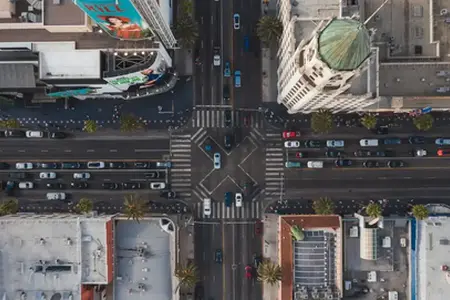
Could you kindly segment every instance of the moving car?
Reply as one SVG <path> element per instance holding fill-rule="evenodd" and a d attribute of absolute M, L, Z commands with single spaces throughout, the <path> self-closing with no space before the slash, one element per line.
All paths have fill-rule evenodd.
<path fill-rule="evenodd" d="M 450 145 L 450 138 L 439 138 L 435 140 L 435 144 L 438 145 Z"/>
<path fill-rule="evenodd" d="M 13 196 L 14 193 L 15 183 L 14 181 L 7 181 L 5 186 L 4 187 L 5 194 L 8 196 Z M 3 186 L 3 183 L 2 184 Z"/>
<path fill-rule="evenodd" d="M 399 160 L 390 160 L 392 161 L 388 161 L 387 166 L 390 168 L 395 168 L 404 167 L 404 162 Z"/>
<path fill-rule="evenodd" d="M 234 74 L 234 80 L 236 89 L 237 88 L 241 87 L 241 72 L 238 70 L 236 70 Z"/>
<path fill-rule="evenodd" d="M 224 102 L 228 102 L 230 99 L 230 90 L 228 85 L 224 85 L 223 88 L 223 98 Z"/>
<path fill-rule="evenodd" d="M 44 134 L 42 131 L 26 131 L 26 137 L 29 138 L 43 138 Z"/>
<path fill-rule="evenodd" d="M 47 183 L 46 186 L 48 189 L 64 189 L 65 187 L 65 185 L 61 183 Z"/>
<path fill-rule="evenodd" d="M 127 167 L 126 163 L 122 162 L 110 162 L 107 164 L 109 168 L 116 169 L 122 169 Z"/>
<path fill-rule="evenodd" d="M 158 162 L 156 163 L 156 167 L 163 168 L 170 168 L 172 167 L 172 163 L 169 161 L 165 161 L 167 162 Z"/>
<path fill-rule="evenodd" d="M 326 151 L 325 154 L 326 157 L 330 157 L 331 158 L 336 157 L 340 157 L 344 155 L 344 152 L 338 151 Z"/>
<path fill-rule="evenodd" d="M 160 196 L 168 199 L 175 199 L 177 195 L 175 191 L 165 190 L 167 191 L 162 191 L 160 194 Z"/>
<path fill-rule="evenodd" d="M 88 183 L 83 181 L 80 181 L 76 182 L 71 182 L 71 187 L 77 189 L 87 189 L 88 187 Z"/>
<path fill-rule="evenodd" d="M 203 212 L 204 216 L 210 216 L 211 214 L 211 199 L 209 198 L 204 198 L 203 201 Z"/>
<path fill-rule="evenodd" d="M 232 201 L 232 193 L 230 192 L 225 192 L 224 196 L 224 200 L 225 204 L 227 207 L 231 207 Z"/>
<path fill-rule="evenodd" d="M 214 169 L 220 169 L 221 167 L 221 154 L 217 152 L 218 153 L 214 153 L 214 157 L 213 159 L 214 165 Z"/>
<path fill-rule="evenodd" d="M 253 269 L 252 271 L 252 267 L 251 265 L 247 265 L 246 267 L 245 265 L 245 277 L 248 279 L 252 279 L 252 275 L 253 277 L 252 273 Z"/>
<path fill-rule="evenodd" d="M 286 139 L 290 138 L 294 138 L 300 136 L 300 133 L 293 131 L 283 131 L 282 133 L 282 137 Z"/>
<path fill-rule="evenodd" d="M 235 30 L 241 29 L 240 28 L 240 15 L 236 13 L 233 16 L 233 26 Z"/>
<path fill-rule="evenodd" d="M 296 152 L 295 156 L 298 158 L 304 158 L 308 155 L 304 152 Z"/>
<path fill-rule="evenodd" d="M 90 178 L 91 178 L 91 177 L 90 173 L 84 172 L 82 173 L 74 173 L 73 176 L 74 179 L 78 179 L 81 180 L 86 179 L 86 180 Z"/>
<path fill-rule="evenodd" d="M 221 64 L 220 47 L 216 46 L 215 46 L 213 50 L 213 65 L 216 66 L 216 67 L 221 65 Z"/>
<path fill-rule="evenodd" d="M 381 157 L 390 156 L 391 153 L 386 151 L 377 151 L 363 150 L 359 150 L 354 152 L 354 156 L 359 157 Z"/>
<path fill-rule="evenodd" d="M 326 142 L 326 146 L 332 148 L 337 148 L 344 147 L 345 144 L 343 140 L 327 140 Z"/>
<path fill-rule="evenodd" d="M 18 138 L 22 138 L 26 136 L 25 132 L 20 130 L 5 130 L 4 133 L 5 137 Z"/>
<path fill-rule="evenodd" d="M 229 62 L 227 62 L 225 63 L 224 72 L 224 77 L 230 77 L 231 75 L 231 67 Z"/>
<path fill-rule="evenodd" d="M 257 269 L 259 265 L 262 261 L 262 260 L 261 256 L 260 256 L 255 253 L 253 253 L 253 260 L 254 268 Z"/>
<path fill-rule="evenodd" d="M 299 148 L 300 146 L 300 142 L 298 141 L 285 141 L 284 146 L 286 148 Z"/>
<path fill-rule="evenodd" d="M 149 167 L 149 164 L 146 162 L 135 162 L 134 164 L 134 168 L 139 169 L 145 169 Z"/>
<path fill-rule="evenodd" d="M 232 114 L 230 110 L 226 110 L 224 114 L 225 116 L 225 124 L 228 128 L 231 125 L 232 121 Z"/>
<path fill-rule="evenodd" d="M 150 188 L 155 190 L 159 190 L 164 189 L 166 188 L 166 184 L 163 182 L 151 182 L 150 184 Z"/>
<path fill-rule="evenodd" d="M 130 182 L 126 183 L 122 183 L 122 188 L 125 189 L 139 189 L 141 188 L 141 184 L 137 182 Z"/>
<path fill-rule="evenodd" d="M 152 172 L 148 172 L 144 174 L 144 177 L 147 179 L 151 179 L 160 178 L 160 172 L 154 171 Z"/>
<path fill-rule="evenodd" d="M 301 167 L 301 163 L 300 162 L 286 161 L 285 163 L 285 167 L 288 168 L 299 168 Z"/>
<path fill-rule="evenodd" d="M 235 196 L 235 206 L 238 207 L 242 207 L 242 205 L 243 197 L 241 193 L 236 193 Z"/>
<path fill-rule="evenodd" d="M 46 196 L 47 199 L 50 200 L 65 200 L 66 198 L 66 193 L 47 193 Z"/>
<path fill-rule="evenodd" d="M 414 151 L 413 149 L 413 156 L 420 157 L 428 156 L 427 155 L 427 150 L 423 149 L 418 149 Z M 439 153 L 438 154 L 439 156 Z"/>
<path fill-rule="evenodd" d="M 384 139 L 383 142 L 386 145 L 396 145 L 401 144 L 401 139 L 397 138 L 386 138 L 388 139 Z"/>
<path fill-rule="evenodd" d="M 425 142 L 425 138 L 422 136 L 412 136 L 408 138 L 408 142 L 411 144 L 424 144 Z"/>
<path fill-rule="evenodd" d="M 244 51 L 248 52 L 250 49 L 250 40 L 248 36 L 244 36 Z"/>
<path fill-rule="evenodd" d="M 305 141 L 305 147 L 310 148 L 320 148 L 321 146 L 321 141 L 317 140 L 309 140 Z"/>
<path fill-rule="evenodd" d="M 56 177 L 56 173 L 54 172 L 42 172 L 39 174 L 39 178 L 42 179 L 55 179 Z"/>
<path fill-rule="evenodd" d="M 55 169 L 59 168 L 59 164 L 57 163 L 36 163 L 36 168 L 47 169 Z"/>
<path fill-rule="evenodd" d="M 33 189 L 34 185 L 33 182 L 29 182 L 30 181 L 26 182 L 20 182 L 18 185 L 19 189 Z"/>
<path fill-rule="evenodd" d="M 378 143 L 378 139 L 361 139 L 360 142 L 360 146 L 365 147 L 374 147 L 378 146 L 379 142 Z"/>
<path fill-rule="evenodd" d="M 307 163 L 307 167 L 310 168 L 323 168 L 323 161 L 308 161 Z"/>
<path fill-rule="evenodd" d="M 223 262 L 223 258 L 222 251 L 221 249 L 217 249 L 215 252 L 215 262 L 217 263 L 221 263 Z"/>
<path fill-rule="evenodd" d="M 16 163 L 16 169 L 33 169 L 33 164 L 29 162 L 25 162 L 21 163 Z"/>
<path fill-rule="evenodd" d="M 61 166 L 64 169 L 77 169 L 81 168 L 81 164 L 77 162 L 63 162 Z"/>
<path fill-rule="evenodd" d="M 364 161 L 363 164 L 364 167 L 369 168 L 374 168 L 379 167 L 379 163 L 377 161 L 371 160 L 367 160 L 369 161 Z"/>
<path fill-rule="evenodd" d="M 10 167 L 10 165 L 9 164 L 4 162 L 0 162 L 0 169 L 9 169 Z"/>
<path fill-rule="evenodd" d="M 101 169 L 105 168 L 105 163 L 100 161 L 91 161 L 87 163 L 87 168 L 92 169 Z"/>
<path fill-rule="evenodd" d="M 66 138 L 67 135 L 63 132 L 52 132 L 48 134 L 51 139 L 62 139 Z"/>
<path fill-rule="evenodd" d="M 119 184 L 110 182 L 105 182 L 102 184 L 102 188 L 104 189 L 115 190 L 120 188 Z"/>
<path fill-rule="evenodd" d="M 224 148 L 228 150 L 230 150 L 232 147 L 232 136 L 228 134 L 227 133 L 224 137 Z"/>
<path fill-rule="evenodd" d="M 352 161 L 348 159 L 339 159 L 335 161 L 335 166 L 338 167 L 347 167 L 352 165 Z"/>
<path fill-rule="evenodd" d="M 440 156 L 450 156 L 450 149 L 440 149 L 437 151 L 437 155 Z"/>

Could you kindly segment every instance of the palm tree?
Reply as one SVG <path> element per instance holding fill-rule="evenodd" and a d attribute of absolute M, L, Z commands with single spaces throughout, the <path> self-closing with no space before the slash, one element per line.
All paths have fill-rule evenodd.
<path fill-rule="evenodd" d="M 319 133 L 327 133 L 332 129 L 333 125 L 333 119 L 331 111 L 326 109 L 320 109 L 317 111 L 312 113 L 311 120 L 311 127 L 314 132 Z"/>
<path fill-rule="evenodd" d="M 186 48 L 192 48 L 197 40 L 199 36 L 198 23 L 190 16 L 185 15 L 179 18 L 176 23 L 174 27 L 174 34 L 177 40 L 181 47 Z"/>
<path fill-rule="evenodd" d="M 371 129 L 375 128 L 377 123 L 377 119 L 375 115 L 371 114 L 365 114 L 360 120 L 361 124 L 366 128 L 370 130 Z"/>
<path fill-rule="evenodd" d="M 266 283 L 270 285 L 274 285 L 280 281 L 281 281 L 282 277 L 282 271 L 281 267 L 277 264 L 276 264 L 269 260 L 265 260 L 258 265 L 257 271 L 258 277 L 256 278 L 260 281 Z"/>
<path fill-rule="evenodd" d="M 198 273 L 198 269 L 196 265 L 191 262 L 188 262 L 185 266 L 181 265 L 182 264 L 178 265 L 175 271 L 175 275 L 178 279 L 179 281 L 179 285 L 178 287 L 182 286 L 190 289 L 194 287 L 199 280 Z"/>
<path fill-rule="evenodd" d="M 124 199 L 125 215 L 129 218 L 127 219 L 132 219 L 139 223 L 139 220 L 143 218 L 145 214 L 145 204 L 143 200 L 140 196 L 132 194 L 129 194 L 124 197 L 125 201 Z"/>
<path fill-rule="evenodd" d="M 283 25 L 281 21 L 277 17 L 271 16 L 264 16 L 259 19 L 257 26 L 257 35 L 262 43 L 263 43 L 267 46 L 273 43 L 278 41 L 282 34 L 283 30 Z"/>
<path fill-rule="evenodd" d="M 414 205 L 412 208 L 412 212 L 415 218 L 419 220 L 422 220 L 427 218 L 429 214 L 428 209 L 423 205 Z"/>
<path fill-rule="evenodd" d="M 381 206 L 377 203 L 369 203 L 366 208 L 366 212 L 368 216 L 375 218 L 380 217 L 382 214 L 382 210 Z"/>
<path fill-rule="evenodd" d="M 10 198 L 0 204 L 0 215 L 16 214 L 18 212 L 19 208 L 18 204 L 18 200 L 14 198 Z"/>
<path fill-rule="evenodd" d="M 120 118 L 120 130 L 124 132 L 128 132 L 143 128 L 143 126 L 144 124 L 137 118 L 133 115 L 131 114 L 125 114 L 127 115 L 122 115 Z"/>
<path fill-rule="evenodd" d="M 293 225 L 295 226 L 290 226 L 291 235 L 294 241 L 300 241 L 304 240 L 305 236 L 303 230 L 297 225 Z"/>
<path fill-rule="evenodd" d="M 326 197 L 321 197 L 318 199 L 314 200 L 313 205 L 313 209 L 317 215 L 329 215 L 334 213 L 334 204 L 332 200 L 330 198 Z"/>
<path fill-rule="evenodd" d="M 193 8 L 193 2 L 190 0 L 182 0 L 180 4 L 179 5 L 179 13 L 183 16 L 192 16 Z"/>
<path fill-rule="evenodd" d="M 75 207 L 76 211 L 80 212 L 81 213 L 86 213 L 84 214 L 91 212 L 93 208 L 93 201 L 87 198 L 81 198 Z"/>
<path fill-rule="evenodd" d="M 429 114 L 425 114 L 425 115 L 418 116 L 413 119 L 413 122 L 417 129 L 421 131 L 426 131 L 430 130 L 433 126 L 434 120 L 433 116 Z"/>
<path fill-rule="evenodd" d="M 93 133 L 97 131 L 97 123 L 93 120 L 85 120 L 84 123 L 83 131 L 90 133 Z"/>

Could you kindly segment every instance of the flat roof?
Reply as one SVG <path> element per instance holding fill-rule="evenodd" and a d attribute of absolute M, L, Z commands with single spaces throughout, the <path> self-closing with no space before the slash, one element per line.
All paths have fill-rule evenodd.
<path fill-rule="evenodd" d="M 100 50 L 74 50 L 70 51 L 45 51 L 39 52 L 39 79 L 97 79 L 101 78 L 102 71 L 101 68 L 101 54 Z"/>
<path fill-rule="evenodd" d="M 36 88 L 36 81 L 34 73 L 35 73 L 33 64 L 29 63 L 8 63 L 4 64 L 0 64 L 0 88 Z"/>
<path fill-rule="evenodd" d="M 1 273 L 0 280 L 0 290 L 5 293 L 1 296 L 7 299 L 18 299 L 18 291 L 23 291 L 27 299 L 45 299 L 50 299 L 55 296 L 68 300 L 71 294 L 72 299 L 80 299 L 80 286 L 82 282 L 92 282 L 106 284 L 107 265 L 106 260 L 106 221 L 110 218 L 106 217 L 91 218 L 72 215 L 46 215 L 20 214 L 12 216 L 5 216 L 0 218 L 0 242 L 2 246 L 0 252 Z"/>
<path fill-rule="evenodd" d="M 43 0 L 44 9 L 43 20 L 44 25 L 63 26 L 74 26 L 85 25 L 87 21 L 87 18 L 84 12 L 76 5 L 70 0 Z"/>

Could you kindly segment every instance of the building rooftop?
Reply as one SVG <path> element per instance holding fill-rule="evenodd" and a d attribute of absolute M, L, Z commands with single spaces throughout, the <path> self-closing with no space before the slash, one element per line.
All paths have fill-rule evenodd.
<path fill-rule="evenodd" d="M 68 26 L 77 26 L 86 24 L 87 18 L 84 12 L 80 9 L 70 0 L 43 0 L 44 9 L 43 20 L 44 25 L 51 25 L 55 26 L 59 25 Z"/>
<path fill-rule="evenodd" d="M 102 69 L 101 68 L 101 55 L 100 50 L 73 50 L 69 51 L 49 51 L 39 52 L 39 78 L 44 80 L 47 79 L 97 79 L 101 78 Z"/>

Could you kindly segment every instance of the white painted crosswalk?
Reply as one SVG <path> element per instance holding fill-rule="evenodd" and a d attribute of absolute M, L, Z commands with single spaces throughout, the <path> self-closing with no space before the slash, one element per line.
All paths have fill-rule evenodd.
<path fill-rule="evenodd" d="M 171 177 L 171 189 L 176 192 L 179 198 L 185 200 L 189 200 L 191 197 L 191 134 L 172 134 L 170 142 L 171 155 L 172 167 L 170 171 Z"/>
<path fill-rule="evenodd" d="M 223 128 L 227 127 L 225 120 L 225 110 L 211 109 L 198 109 L 193 112 L 192 123 L 192 128 Z M 261 128 L 263 127 L 264 117 L 262 113 L 254 111 L 249 112 L 247 111 L 231 110 L 231 123 L 230 127 L 244 127 Z"/>
<path fill-rule="evenodd" d="M 282 139 L 280 133 L 266 133 L 265 140 L 268 146 L 265 150 L 265 180 L 266 184 L 265 189 L 265 199 L 278 199 L 282 196 L 284 184 L 284 149 L 282 145 Z"/>
<path fill-rule="evenodd" d="M 211 215 L 206 217 L 203 213 L 203 207 L 202 202 L 195 203 L 194 206 L 196 214 L 196 219 L 259 219 L 261 214 L 260 209 L 262 208 L 260 202 L 244 202 L 242 207 L 237 207 L 234 205 L 230 207 L 225 206 L 225 202 L 211 202 Z"/>

